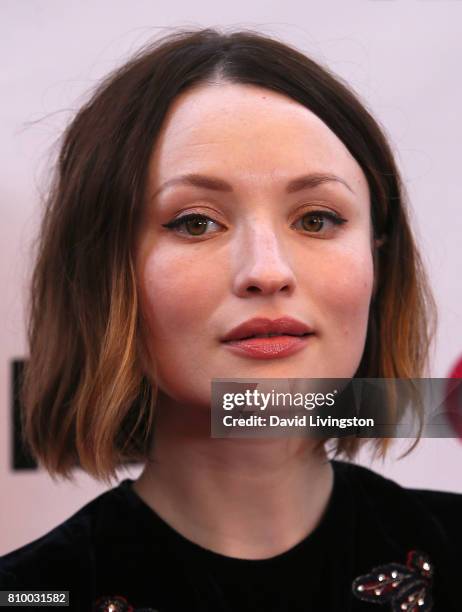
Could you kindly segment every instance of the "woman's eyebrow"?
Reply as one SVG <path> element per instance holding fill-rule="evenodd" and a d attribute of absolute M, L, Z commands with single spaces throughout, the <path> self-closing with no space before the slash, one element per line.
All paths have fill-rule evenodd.
<path fill-rule="evenodd" d="M 164 190 L 169 187 L 176 185 L 188 185 L 223 192 L 233 192 L 233 186 L 219 178 L 196 173 L 189 173 L 172 178 L 161 185 L 155 192 L 152 197 L 155 198 Z M 351 193 L 355 193 L 344 179 L 336 175 L 329 173 L 310 173 L 292 179 L 286 184 L 285 193 L 290 194 L 305 189 L 314 188 L 324 183 L 331 182 L 337 182 L 344 185 Z"/>

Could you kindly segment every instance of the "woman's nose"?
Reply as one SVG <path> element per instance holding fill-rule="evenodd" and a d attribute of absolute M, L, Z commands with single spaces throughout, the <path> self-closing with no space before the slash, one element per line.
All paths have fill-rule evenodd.
<path fill-rule="evenodd" d="M 234 293 L 240 297 L 246 297 L 257 294 L 270 295 L 274 293 L 283 292 L 288 295 L 292 293 L 295 287 L 295 276 L 280 238 L 276 234 L 272 226 L 251 232 L 241 242 L 235 245 L 235 259 Z"/>

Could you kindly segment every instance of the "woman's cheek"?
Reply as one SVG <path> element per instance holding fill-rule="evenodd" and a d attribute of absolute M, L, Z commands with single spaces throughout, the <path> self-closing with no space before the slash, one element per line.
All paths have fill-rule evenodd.
<path fill-rule="evenodd" d="M 201 262 L 177 249 L 158 249 L 147 255 L 140 274 L 141 284 L 142 309 L 145 317 L 150 322 L 150 332 L 151 340 L 162 339 L 171 335 L 176 337 L 180 334 L 185 338 L 194 330 L 213 308 L 213 290 L 214 286 L 213 271 L 209 269 L 206 258 L 201 257 Z"/>
<path fill-rule="evenodd" d="M 373 264 L 372 255 L 369 250 L 361 256 L 356 250 L 352 252 L 346 251 L 343 255 L 341 268 L 337 267 L 330 276 L 332 280 L 326 288 L 325 302 L 326 312 L 330 313 L 333 326 L 341 328 L 341 333 L 345 336 L 349 336 L 353 333 L 365 337 L 366 332 L 373 286 Z"/>

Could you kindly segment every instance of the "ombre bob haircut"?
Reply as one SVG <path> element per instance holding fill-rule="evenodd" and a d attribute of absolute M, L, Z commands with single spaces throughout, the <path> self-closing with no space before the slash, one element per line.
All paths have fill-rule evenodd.
<path fill-rule="evenodd" d="M 38 237 L 27 312 L 27 328 L 30 351 L 23 378 L 21 394 L 23 439 L 34 457 L 55 477 L 73 478 L 72 469 L 77 465 L 94 477 L 109 482 L 119 467 L 131 462 L 146 462 L 153 432 L 157 391 L 155 376 L 143 367 L 143 327 L 139 308 L 133 256 L 134 239 L 145 192 L 148 163 L 168 109 L 177 95 L 199 84 L 224 82 L 256 85 L 286 95 L 316 114 L 340 139 L 363 170 L 369 184 L 373 233 L 378 245 L 374 249 L 375 292 L 371 301 L 365 349 L 355 378 L 419 378 L 427 371 L 429 350 L 436 327 L 436 307 L 411 230 L 403 185 L 390 147 L 380 126 L 353 92 L 342 80 L 295 48 L 254 31 L 223 32 L 208 28 L 173 31 L 155 41 L 110 75 L 98 87 L 65 130 Z M 365 441 L 373 442 L 376 452 L 384 457 L 391 438 L 369 439 L 348 436 L 333 440 L 335 453 L 352 459 Z"/>

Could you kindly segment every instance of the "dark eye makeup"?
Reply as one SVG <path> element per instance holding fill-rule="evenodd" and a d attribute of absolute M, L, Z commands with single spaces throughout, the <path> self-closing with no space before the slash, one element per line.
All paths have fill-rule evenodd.
<path fill-rule="evenodd" d="M 222 225 L 205 215 L 197 213 L 189 213 L 162 225 L 173 232 L 192 237 L 198 237 L 206 235 L 207 228 L 209 227 L 209 222 Z M 302 222 L 302 230 L 309 235 L 324 234 L 326 223 L 331 225 L 330 229 L 344 225 L 348 221 L 336 213 L 324 210 L 313 210 L 303 214 L 296 223 Z M 185 228 L 186 232 L 178 231 Z"/>

